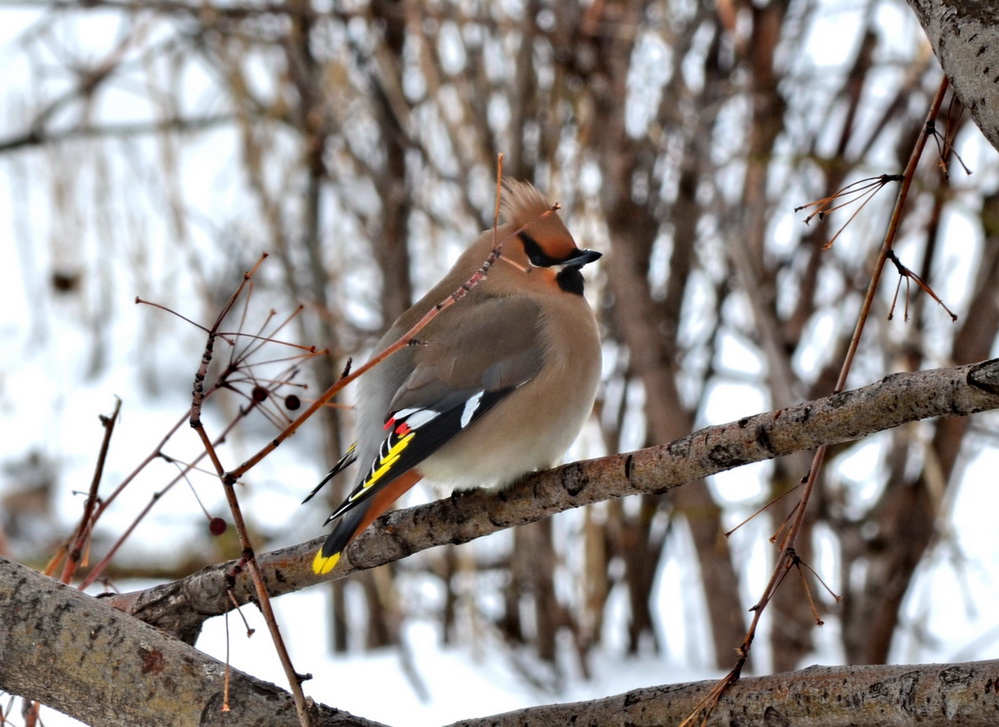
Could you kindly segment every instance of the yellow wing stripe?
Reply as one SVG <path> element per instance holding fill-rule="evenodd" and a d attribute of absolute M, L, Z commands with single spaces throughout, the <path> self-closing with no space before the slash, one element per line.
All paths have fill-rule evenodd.
<path fill-rule="evenodd" d="M 358 491 L 348 498 L 348 502 L 352 502 L 368 494 L 371 488 L 388 472 L 399 459 L 403 450 L 407 447 L 416 432 L 411 432 L 394 444 L 384 456 L 380 458 L 378 468 L 374 470 Z M 321 547 L 315 555 L 312 566 L 314 572 L 318 575 L 325 575 L 335 568 L 340 559 L 342 551 L 324 557 Z"/>
<path fill-rule="evenodd" d="M 391 470 L 393 466 L 401 456 L 402 451 L 408 446 L 409 442 L 413 439 L 415 432 L 411 432 L 394 444 L 385 455 L 379 461 L 379 467 L 373 471 L 367 480 L 362 484 L 360 489 L 348 498 L 348 502 L 352 502 L 366 495 L 370 488 L 376 484 L 385 474 Z"/>

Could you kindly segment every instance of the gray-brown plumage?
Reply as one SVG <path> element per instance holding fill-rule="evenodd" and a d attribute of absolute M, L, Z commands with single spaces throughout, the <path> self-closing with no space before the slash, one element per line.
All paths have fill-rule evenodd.
<path fill-rule="evenodd" d="M 313 563 L 317 574 L 333 569 L 345 545 L 421 478 L 456 487 L 500 486 L 532 470 L 554 466 L 575 438 L 592 408 L 600 372 L 600 341 L 594 316 L 583 295 L 582 266 L 598 258 L 600 253 L 579 249 L 567 229 L 542 195 L 527 183 L 507 182 L 503 200 L 504 225 L 481 234 L 459 258 L 444 278 L 397 320 L 376 346 L 376 354 L 397 340 L 434 307 L 472 277 L 489 255 L 496 239 L 504 240 L 501 257 L 490 268 L 487 278 L 472 288 L 464 298 L 447 308 L 416 334 L 421 344 L 399 350 L 360 379 L 357 397 L 357 440 L 354 449 L 329 473 L 332 477 L 356 459 L 362 466 L 353 494 L 328 518 L 338 522 Z"/>

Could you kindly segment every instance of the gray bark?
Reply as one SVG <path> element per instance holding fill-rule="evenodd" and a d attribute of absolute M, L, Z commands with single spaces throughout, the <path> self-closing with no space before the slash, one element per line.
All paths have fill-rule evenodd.
<path fill-rule="evenodd" d="M 800 671 L 739 680 L 726 693 L 704 724 L 708 727 L 738 726 L 851 727 L 903 727 L 922 726 L 977 727 L 999 721 L 999 704 L 994 685 L 999 674 L 999 660 L 973 663 L 942 665 L 847 666 L 837 667 L 813 666 Z M 579 727 L 649 727 L 680 724 L 716 686 L 712 681 L 686 684 L 651 687 L 589 702 L 548 705 L 484 718 L 457 722 L 448 727 L 561 727 L 569 724 Z"/>
<path fill-rule="evenodd" d="M 993 147 L 999 150 L 999 6 L 991 0 L 908 0 L 929 39 L 934 51 L 956 94 Z"/>
<path fill-rule="evenodd" d="M 229 667 L 229 711 L 223 712 L 225 665 L 173 637 L 112 607 L 106 600 L 95 598 L 0 556 L 0 690 L 39 701 L 96 727 L 223 725 L 296 727 L 300 725 L 290 693 Z M 311 718 L 313 726 L 378 727 L 376 723 L 328 707 L 313 705 Z"/>

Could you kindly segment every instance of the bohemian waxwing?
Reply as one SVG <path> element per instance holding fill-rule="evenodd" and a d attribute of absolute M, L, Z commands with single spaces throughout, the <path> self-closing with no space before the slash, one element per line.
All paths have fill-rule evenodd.
<path fill-rule="evenodd" d="M 325 522 L 338 521 L 312 563 L 315 573 L 324 574 L 334 568 L 347 544 L 421 478 L 455 487 L 502 486 L 533 470 L 554 466 L 578 434 L 593 405 L 601 367 L 601 348 L 596 320 L 583 295 L 581 267 L 599 258 L 600 253 L 578 248 L 564 224 L 536 188 L 522 182 L 506 182 L 503 198 L 503 225 L 480 235 L 457 261 L 444 278 L 396 321 L 376 346 L 376 354 L 396 341 L 430 310 L 471 278 L 491 253 L 495 240 L 504 241 L 501 256 L 489 269 L 488 276 L 414 335 L 419 343 L 399 350 L 358 380 L 356 443 L 310 496 L 356 459 L 363 465 L 355 489 Z"/>

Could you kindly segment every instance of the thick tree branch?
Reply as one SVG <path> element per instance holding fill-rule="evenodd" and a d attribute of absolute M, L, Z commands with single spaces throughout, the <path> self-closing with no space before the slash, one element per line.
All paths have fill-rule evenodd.
<path fill-rule="evenodd" d="M 42 702 L 96 727 L 222 725 L 296 727 L 300 724 L 290 693 L 230 668 L 229 711 L 223 712 L 225 665 L 166 634 L 115 609 L 102 600 L 94 598 L 0 556 L 0 690 Z M 312 705 L 313 726 L 378 727 L 376 723 L 321 705 Z"/>
<path fill-rule="evenodd" d="M 350 546 L 332 578 L 344 578 L 354 571 L 382 565 L 437 545 L 463 543 L 503 529 L 532 522 L 562 511 L 610 499 L 644 493 L 660 493 L 719 472 L 803 450 L 854 440 L 910 422 L 940 416 L 962 416 L 999 408 L 999 358 L 978 364 L 894 375 L 862 388 L 700 430 L 669 444 L 567 465 L 529 476 L 502 491 L 476 490 L 422 506 L 387 514 Z M 234 566 L 233 562 L 209 567 L 185 579 L 144 591 L 112 597 L 115 606 L 192 642 L 206 618 L 223 613 L 232 606 L 225 593 L 225 577 Z M 310 566 L 313 553 L 321 544 L 323 538 L 258 556 L 271 596 L 291 592 L 320 582 Z M 236 578 L 235 595 L 242 602 L 253 601 L 252 587 L 244 576 Z"/>
<path fill-rule="evenodd" d="M 734 725 L 793 725 L 797 727 L 909 727 L 916 725 L 949 727 L 994 724 L 999 705 L 995 684 L 999 678 L 999 660 L 963 664 L 823 667 L 814 666 L 795 672 L 741 680 L 728 689 L 707 721 L 707 726 Z M 635 727 L 679 724 L 716 685 L 712 681 L 644 688 L 595 701 L 546 705 L 483 718 L 459 721 L 449 727 L 559 727 L 570 724 L 580 727 Z"/>
<path fill-rule="evenodd" d="M 999 6 L 979 0 L 908 0 L 931 43 L 932 47 L 958 98 L 970 112 L 973 120 L 993 146 L 999 150 Z"/>
<path fill-rule="evenodd" d="M 292 698 L 287 692 L 232 669 L 229 712 L 222 712 L 223 664 L 96 599 L 0 557 L 0 689 L 43 702 L 98 727 L 142 724 L 171 725 L 298 725 Z M 897 725 L 988 725 L 999 710 L 999 660 L 965 664 L 904 666 L 813 667 L 798 672 L 741 680 L 727 691 L 707 724 L 784 725 L 833 727 L 858 724 L 874 727 Z M 714 686 L 713 681 L 646 688 L 590 702 L 544 706 L 458 723 L 454 727 L 580 725 L 658 725 L 679 723 Z M 376 723 L 315 704 L 312 723 L 319 726 L 378 727 Z"/>

